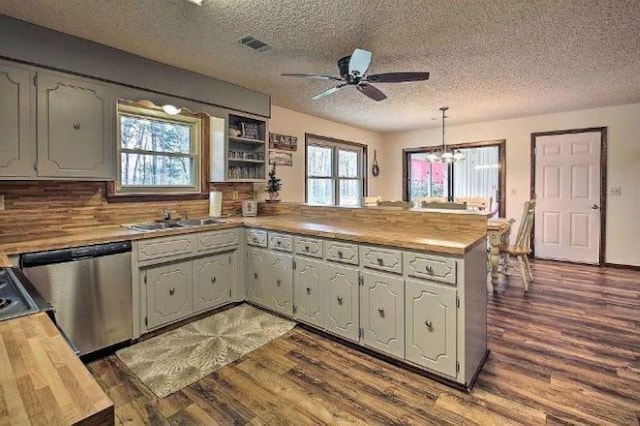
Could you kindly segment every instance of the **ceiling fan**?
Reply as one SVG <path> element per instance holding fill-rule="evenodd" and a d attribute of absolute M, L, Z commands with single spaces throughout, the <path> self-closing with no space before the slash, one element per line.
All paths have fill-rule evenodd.
<path fill-rule="evenodd" d="M 385 94 L 370 83 L 394 83 L 420 81 L 429 80 L 429 72 L 397 72 L 367 75 L 367 71 L 370 65 L 372 57 L 372 53 L 362 49 L 355 49 L 351 55 L 341 58 L 338 62 L 340 77 L 332 76 L 311 74 L 289 73 L 282 74 L 282 76 L 308 78 L 340 82 L 336 86 L 322 92 L 311 98 L 317 100 L 332 94 L 346 87 L 355 87 L 359 92 L 376 101 L 381 101 L 387 98 Z"/>

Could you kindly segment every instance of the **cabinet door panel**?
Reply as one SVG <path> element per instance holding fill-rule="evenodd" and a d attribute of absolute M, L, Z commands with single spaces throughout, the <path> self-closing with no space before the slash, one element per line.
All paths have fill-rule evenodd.
<path fill-rule="evenodd" d="M 248 248 L 248 268 L 249 276 L 247 279 L 249 300 L 264 307 L 270 307 L 271 295 L 269 276 L 269 272 L 268 251 L 254 248 Z"/>
<path fill-rule="evenodd" d="M 159 266 L 150 268 L 146 271 L 147 289 L 147 305 L 148 327 L 149 329 L 186 317 L 192 313 L 192 288 L 193 284 L 192 273 L 192 262 L 188 261 Z"/>
<path fill-rule="evenodd" d="M 30 70 L 16 67 L 0 61 L 0 177 L 29 177 L 35 175 L 35 128 L 34 115 L 32 111 L 34 98 L 32 88 L 32 80 L 34 75 Z"/>
<path fill-rule="evenodd" d="M 457 330 L 456 325 L 456 289 L 430 283 L 406 280 L 406 359 L 415 363 L 452 377 L 456 377 L 456 362 L 457 358 L 456 345 Z"/>
<path fill-rule="evenodd" d="M 294 318 L 319 327 L 324 327 L 323 290 L 323 274 L 324 264 L 320 261 L 306 259 L 297 257 L 296 260 L 296 269 L 294 272 L 294 303 L 296 307 Z"/>
<path fill-rule="evenodd" d="M 358 269 L 333 265 L 326 265 L 326 277 L 324 281 L 326 287 L 325 291 L 326 329 L 351 340 L 358 341 L 359 323 L 359 299 L 358 295 L 359 291 L 359 273 Z"/>
<path fill-rule="evenodd" d="M 194 285 L 194 312 L 212 308 L 230 302 L 231 298 L 231 288 L 236 286 L 237 278 L 236 270 L 237 266 L 237 251 L 227 253 L 223 253 L 204 258 L 194 260 L 194 276 L 195 280 Z"/>
<path fill-rule="evenodd" d="M 293 260 L 291 255 L 281 254 L 271 252 L 269 258 L 269 265 L 270 273 L 269 278 L 271 282 L 272 296 L 272 305 L 274 310 L 288 316 L 293 316 Z"/>
<path fill-rule="evenodd" d="M 87 82 L 44 73 L 38 73 L 38 175 L 45 177 L 71 177 L 105 179 L 114 179 L 114 155 L 116 139 L 114 135 L 116 105 L 113 97 L 104 86 Z"/>
<path fill-rule="evenodd" d="M 404 359 L 405 344 L 404 339 L 405 328 L 404 297 L 404 281 L 400 278 L 392 278 L 385 275 L 363 272 L 363 286 L 361 290 L 361 325 L 364 333 L 363 337 L 365 345 Z"/>

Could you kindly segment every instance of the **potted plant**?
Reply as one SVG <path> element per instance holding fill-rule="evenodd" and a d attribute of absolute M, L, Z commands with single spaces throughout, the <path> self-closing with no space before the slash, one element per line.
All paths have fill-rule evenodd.
<path fill-rule="evenodd" d="M 282 187 L 281 179 L 276 176 L 276 164 L 273 164 L 271 171 L 269 173 L 269 178 L 266 186 L 266 190 L 269 194 L 269 198 L 267 202 L 275 203 L 280 201 L 280 196 L 279 192 Z"/>

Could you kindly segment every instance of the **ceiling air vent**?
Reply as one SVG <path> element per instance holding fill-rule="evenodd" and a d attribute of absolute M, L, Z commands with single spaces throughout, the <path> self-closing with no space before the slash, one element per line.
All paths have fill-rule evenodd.
<path fill-rule="evenodd" d="M 238 40 L 241 44 L 251 48 L 258 51 L 263 51 L 267 50 L 271 47 L 270 46 L 263 42 L 250 35 L 248 35 L 243 37 Z"/>

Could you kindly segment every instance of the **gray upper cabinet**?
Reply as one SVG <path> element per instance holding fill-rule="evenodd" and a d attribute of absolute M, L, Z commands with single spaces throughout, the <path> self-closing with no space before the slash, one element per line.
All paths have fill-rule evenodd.
<path fill-rule="evenodd" d="M 326 273 L 324 282 L 325 286 L 325 301 L 326 319 L 325 326 L 327 330 L 351 340 L 358 341 L 359 327 L 359 272 L 356 268 L 333 265 L 326 265 L 325 268 Z"/>
<path fill-rule="evenodd" d="M 237 251 L 235 251 L 218 254 L 203 258 L 193 260 L 194 275 L 193 308 L 194 312 L 197 312 L 216 307 L 231 301 L 231 289 L 235 287 L 237 283 Z"/>
<path fill-rule="evenodd" d="M 296 258 L 296 268 L 294 272 L 294 301 L 296 308 L 294 314 L 294 318 L 307 323 L 320 327 L 324 327 L 323 290 L 323 279 L 324 263 L 320 261 L 301 258 Z"/>
<path fill-rule="evenodd" d="M 186 317 L 192 313 L 193 302 L 192 295 L 193 278 L 191 261 L 185 261 L 150 268 L 146 271 L 147 293 L 147 302 L 148 330 Z"/>
<path fill-rule="evenodd" d="M 28 69 L 13 65 L 0 61 L 0 177 L 18 178 L 23 177 L 30 177 L 35 175 L 35 116 L 33 109 L 35 94 L 33 87 L 33 81 L 34 73 Z"/>
<path fill-rule="evenodd" d="M 249 248 L 247 251 L 248 264 L 247 269 L 249 276 L 247 277 L 248 297 L 250 301 L 259 305 L 269 308 L 271 307 L 271 288 L 269 276 L 269 254 L 266 250 L 253 248 Z"/>
<path fill-rule="evenodd" d="M 363 276 L 363 285 L 361 291 L 361 327 L 363 331 L 363 341 L 365 345 L 400 358 L 404 358 L 405 348 L 405 342 L 404 283 L 403 279 L 375 273 L 365 272 Z"/>
<path fill-rule="evenodd" d="M 456 339 L 457 335 L 456 320 L 456 289 L 432 283 L 406 280 L 406 359 L 415 363 L 451 377 L 456 377 L 457 344 Z"/>
<path fill-rule="evenodd" d="M 114 179 L 115 123 L 115 100 L 110 91 L 104 86 L 81 79 L 69 78 L 58 75 L 39 72 L 37 89 L 38 137 L 38 175 L 42 177 L 63 178 L 82 178 L 102 180 Z"/>
<path fill-rule="evenodd" d="M 270 252 L 269 256 L 269 268 L 270 274 L 269 278 L 271 282 L 271 305 L 274 310 L 284 315 L 293 316 L 293 259 L 291 255 Z"/>

